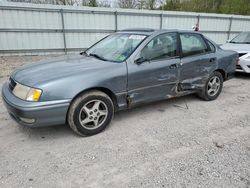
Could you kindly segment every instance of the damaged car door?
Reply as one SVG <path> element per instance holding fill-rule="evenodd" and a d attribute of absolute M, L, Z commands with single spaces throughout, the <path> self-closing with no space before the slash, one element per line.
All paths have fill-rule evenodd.
<path fill-rule="evenodd" d="M 216 68 L 216 61 L 217 63 L 216 55 L 214 52 L 215 48 L 214 50 L 213 44 L 209 44 L 208 41 L 204 40 L 204 39 L 201 34 L 197 33 L 180 33 L 180 38 L 182 51 L 182 55 L 180 73 L 180 90 L 197 90 L 201 89 L 204 85 L 204 84 L 210 75 Z"/>
<path fill-rule="evenodd" d="M 133 106 L 141 103 L 155 101 L 163 99 L 173 97 L 176 93 L 176 88 L 178 77 L 178 68 L 180 63 L 178 41 L 178 37 L 177 33 L 165 33 L 159 35 L 155 37 L 145 45 L 143 49 L 139 52 L 134 62 L 130 62 L 128 65 L 128 97 L 129 105 Z"/>

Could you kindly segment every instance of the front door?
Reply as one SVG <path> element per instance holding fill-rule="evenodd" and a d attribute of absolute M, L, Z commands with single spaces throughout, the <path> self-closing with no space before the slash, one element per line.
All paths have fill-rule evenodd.
<path fill-rule="evenodd" d="M 178 55 L 177 33 L 165 33 L 157 36 L 150 41 L 141 51 L 136 59 L 140 59 L 143 61 L 139 63 L 133 62 L 128 63 L 128 94 L 130 98 L 130 106 L 136 105 L 141 103 L 154 101 L 172 97 L 176 94 L 176 88 L 178 81 L 178 68 L 180 63 L 180 59 Z"/>

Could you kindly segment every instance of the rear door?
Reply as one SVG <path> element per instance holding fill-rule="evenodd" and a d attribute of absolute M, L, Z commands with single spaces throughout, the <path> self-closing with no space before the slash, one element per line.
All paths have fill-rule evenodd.
<path fill-rule="evenodd" d="M 201 34 L 197 33 L 180 33 L 180 37 L 182 53 L 180 72 L 180 85 L 183 90 L 196 89 L 202 88 L 202 87 L 209 76 L 216 68 L 217 64 L 217 61 L 214 49 L 211 48 L 211 47 L 206 41 Z"/>
<path fill-rule="evenodd" d="M 130 105 L 135 105 L 140 103 L 149 102 L 171 97 L 175 95 L 176 91 L 177 80 L 178 74 L 178 66 L 180 63 L 179 53 L 179 49 L 177 41 L 178 36 L 177 33 L 165 33 L 157 36 L 152 39 L 139 53 L 135 59 L 144 59 L 143 63 L 139 63 L 132 62 L 128 63 L 128 92 L 130 99 Z"/>

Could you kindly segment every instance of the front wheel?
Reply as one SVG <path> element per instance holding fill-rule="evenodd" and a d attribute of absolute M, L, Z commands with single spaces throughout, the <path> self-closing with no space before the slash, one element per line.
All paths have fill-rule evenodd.
<path fill-rule="evenodd" d="M 69 125 L 73 131 L 79 135 L 83 136 L 84 135 L 93 135 L 99 133 L 105 129 L 106 127 L 111 121 L 113 117 L 114 112 L 114 108 L 113 103 L 109 96 L 102 92 L 98 91 L 89 91 L 91 92 L 84 93 L 75 99 L 72 103 L 69 109 L 67 119 Z"/>
<path fill-rule="evenodd" d="M 223 86 L 223 78 L 221 73 L 216 71 L 212 73 L 206 82 L 206 83 L 202 91 L 198 93 L 199 97 L 207 101 L 215 100 L 220 94 L 222 90 Z"/>

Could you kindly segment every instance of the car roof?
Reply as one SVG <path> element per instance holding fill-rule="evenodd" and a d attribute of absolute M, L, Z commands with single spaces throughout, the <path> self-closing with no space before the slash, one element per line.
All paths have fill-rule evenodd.
<path fill-rule="evenodd" d="M 201 33 L 188 30 L 190 31 L 186 30 L 170 29 L 160 29 L 144 28 L 128 28 L 130 29 L 126 29 L 118 31 L 118 33 L 129 33 L 134 34 L 149 35 L 168 32 L 172 32 L 189 33 Z"/>

